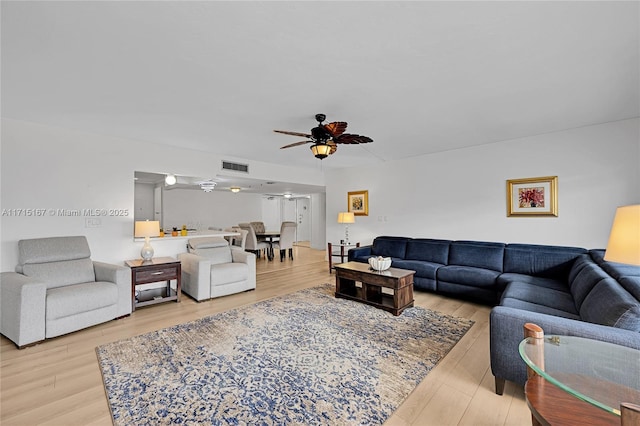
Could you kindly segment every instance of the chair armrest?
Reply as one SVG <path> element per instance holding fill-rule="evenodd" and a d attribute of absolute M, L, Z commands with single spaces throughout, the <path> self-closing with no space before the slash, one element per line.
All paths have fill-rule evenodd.
<path fill-rule="evenodd" d="M 524 338 L 523 327 L 525 323 L 533 323 L 541 327 L 546 335 L 562 335 L 582 337 L 616 344 L 640 350 L 640 333 L 614 327 L 597 324 L 502 306 L 498 306 L 493 308 L 490 314 L 490 342 L 491 368 L 494 376 L 520 384 L 524 384 L 526 380 L 526 366 L 519 356 L 518 348 L 519 344 Z"/>
<path fill-rule="evenodd" d="M 0 276 L 0 332 L 15 343 L 19 347 L 44 340 L 45 336 L 46 284 L 35 279 L 13 272 L 2 272 Z"/>
<path fill-rule="evenodd" d="M 255 266 L 256 257 L 255 254 L 242 250 L 239 248 L 231 247 L 232 261 L 235 263 L 248 263 L 253 262 Z"/>
<path fill-rule="evenodd" d="M 232 259 L 234 263 L 246 263 L 249 269 L 248 274 L 248 287 L 255 289 L 256 287 L 256 255 L 252 253 L 242 250 L 238 248 L 232 248 L 231 251 L 232 255 Z"/>
<path fill-rule="evenodd" d="M 117 303 L 118 317 L 131 314 L 132 308 L 132 303 L 131 274 L 131 270 L 126 267 L 97 261 L 93 261 L 95 276 L 97 281 L 111 282 L 117 285 L 118 289 L 118 301 Z"/>
<path fill-rule="evenodd" d="M 210 278 L 211 270 L 211 261 L 205 258 L 191 253 L 182 253 L 177 256 L 181 263 L 182 275 L 182 283 L 181 281 L 182 290 L 198 301 L 211 298 Z"/>

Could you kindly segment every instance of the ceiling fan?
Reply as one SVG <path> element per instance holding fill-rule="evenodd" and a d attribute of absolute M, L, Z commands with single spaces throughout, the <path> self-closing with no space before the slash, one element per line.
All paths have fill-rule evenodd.
<path fill-rule="evenodd" d="M 314 144 L 310 148 L 316 158 L 323 159 L 337 151 L 337 144 L 357 144 L 374 142 L 370 137 L 353 134 L 344 133 L 347 127 L 347 122 L 334 122 L 323 124 L 326 118 L 326 114 L 316 114 L 315 119 L 319 122 L 318 126 L 312 129 L 310 134 L 298 132 L 278 130 L 274 130 L 274 132 L 290 135 L 309 138 L 310 140 L 301 141 L 283 146 L 279 149 L 283 149 L 310 143 Z"/>

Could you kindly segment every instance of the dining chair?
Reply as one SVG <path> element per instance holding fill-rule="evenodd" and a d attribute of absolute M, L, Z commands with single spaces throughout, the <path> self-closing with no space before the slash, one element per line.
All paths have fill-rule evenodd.
<path fill-rule="evenodd" d="M 262 250 L 268 251 L 270 247 L 270 244 L 264 241 L 258 241 L 256 235 L 255 231 L 253 227 L 250 223 L 240 223 L 238 226 L 247 232 L 245 243 L 245 250 L 255 253 L 259 257 L 261 256 Z"/>
<path fill-rule="evenodd" d="M 284 260 L 285 254 L 288 249 L 289 259 L 293 260 L 293 245 L 295 241 L 296 228 L 297 224 L 293 222 L 286 221 L 281 224 L 280 236 L 279 240 L 273 243 L 273 249 L 277 248 L 279 250 L 281 263 Z"/>

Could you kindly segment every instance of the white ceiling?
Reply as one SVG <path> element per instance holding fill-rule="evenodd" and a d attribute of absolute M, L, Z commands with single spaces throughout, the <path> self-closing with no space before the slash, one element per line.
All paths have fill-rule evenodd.
<path fill-rule="evenodd" d="M 250 160 L 317 168 L 318 164 L 306 145 L 280 151 L 279 147 L 302 139 L 271 132 L 275 129 L 307 132 L 315 125 L 314 114 L 325 113 L 328 121 L 348 121 L 347 131 L 373 137 L 371 145 L 340 146 L 336 154 L 322 161 L 323 168 L 359 166 L 639 116 L 639 2 L 390 2 L 203 2 L 187 1 L 23 2 L 1 1 L 2 116 L 90 132 L 214 152 Z"/>

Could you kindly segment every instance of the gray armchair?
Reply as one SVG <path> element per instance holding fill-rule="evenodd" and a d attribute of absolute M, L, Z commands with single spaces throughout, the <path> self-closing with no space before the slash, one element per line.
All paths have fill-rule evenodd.
<path fill-rule="evenodd" d="M 72 236 L 22 240 L 18 241 L 19 261 L 15 272 L 3 272 L 0 277 L 0 332 L 20 348 L 50 338 L 62 335 L 131 314 L 131 272 L 127 267 L 92 261 L 89 247 L 85 236 Z"/>
<path fill-rule="evenodd" d="M 189 253 L 183 253 L 178 255 L 182 268 L 182 291 L 199 301 L 254 289 L 256 288 L 256 258 L 254 254 L 244 251 L 238 247 L 230 247 L 228 241 L 219 237 L 190 238 L 187 246 Z"/>

